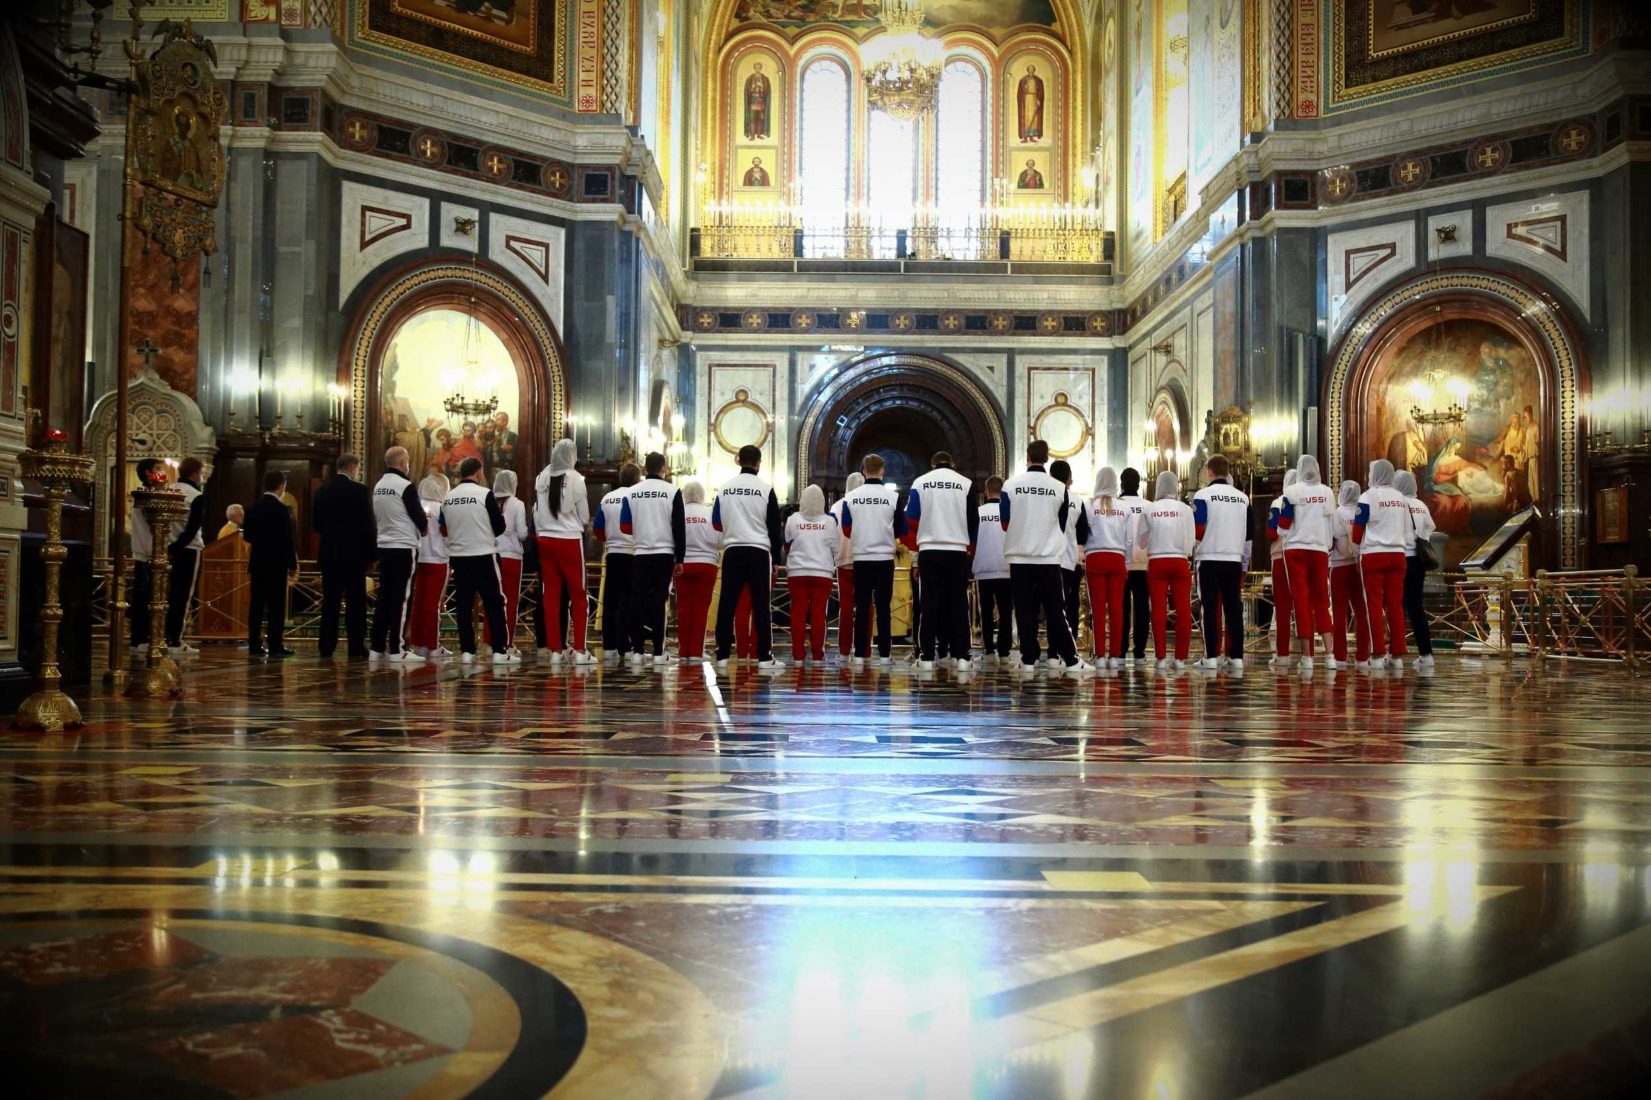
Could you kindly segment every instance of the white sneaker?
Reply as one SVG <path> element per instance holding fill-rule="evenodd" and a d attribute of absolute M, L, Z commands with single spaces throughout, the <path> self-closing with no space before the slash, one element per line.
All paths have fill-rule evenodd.
<path fill-rule="evenodd" d="M 658 668 L 662 668 L 670 664 L 670 658 L 665 654 L 661 653 L 654 656 L 652 660 L 654 667 Z"/>
<path fill-rule="evenodd" d="M 1314 666 L 1314 658 L 1309 655 L 1305 655 L 1298 661 L 1298 669 L 1304 675 L 1308 675 L 1312 673 Z"/>
<path fill-rule="evenodd" d="M 412 665 L 425 663 L 425 657 L 409 649 L 404 649 L 399 652 L 387 657 L 387 661 L 393 664 Z"/>
<path fill-rule="evenodd" d="M 606 667 L 615 667 L 623 661 L 624 654 L 617 650 L 604 650 L 602 662 Z"/>
<path fill-rule="evenodd" d="M 1326 659 L 1326 667 L 1332 671 L 1340 671 L 1347 668 L 1347 662 L 1332 657 Z"/>
<path fill-rule="evenodd" d="M 864 669 L 866 664 L 866 659 L 855 655 L 852 659 L 852 666 L 854 670 L 859 671 Z"/>
<path fill-rule="evenodd" d="M 1387 659 L 1387 668 L 1393 671 L 1402 673 L 1404 669 L 1404 657 L 1390 655 Z"/>
<path fill-rule="evenodd" d="M 368 654 L 369 663 L 374 663 L 385 660 L 386 654 L 382 651 L 374 651 L 370 650 Z"/>
<path fill-rule="evenodd" d="M 468 666 L 473 665 L 477 659 L 477 655 L 473 652 L 463 652 L 460 656 L 461 665 Z"/>
<path fill-rule="evenodd" d="M 626 653 L 625 660 L 625 664 L 632 669 L 639 669 L 642 665 L 644 660 L 644 656 L 641 652 Z"/>
<path fill-rule="evenodd" d="M 1162 658 L 1157 660 L 1155 668 L 1156 672 L 1166 672 L 1170 670 L 1171 666 L 1171 662 L 1169 658 Z"/>
<path fill-rule="evenodd" d="M 1290 668 L 1292 663 L 1292 658 L 1287 656 L 1273 656 L 1269 662 L 1269 668 L 1276 670 L 1281 670 Z"/>
<path fill-rule="evenodd" d="M 1110 667 L 1114 670 L 1123 670 L 1127 665 L 1127 660 L 1123 657 L 1114 657 L 1110 659 Z"/>
<path fill-rule="evenodd" d="M 876 659 L 878 667 L 889 667 L 893 664 L 891 656 L 880 656 Z"/>
<path fill-rule="evenodd" d="M 1242 661 L 1234 661 L 1230 660 L 1227 667 L 1227 671 L 1230 676 L 1236 678 L 1243 678 L 1245 671 L 1245 667 Z"/>
<path fill-rule="evenodd" d="M 541 663 L 546 663 L 553 669 L 561 668 L 565 660 L 564 653 L 560 651 L 543 650 L 540 654 Z"/>
<path fill-rule="evenodd" d="M 1022 661 L 1015 666 L 1017 673 L 1021 675 L 1030 676 L 1035 675 L 1038 669 L 1037 662 L 1028 662 Z"/>
<path fill-rule="evenodd" d="M 1219 671 L 1222 666 L 1221 659 L 1214 657 L 1207 657 L 1197 661 L 1194 667 L 1199 670 L 1215 672 Z"/>
<path fill-rule="evenodd" d="M 783 671 L 786 666 L 778 658 L 771 657 L 758 663 L 757 670 L 762 673 L 770 673 Z"/>
<path fill-rule="evenodd" d="M 966 673 L 972 670 L 973 666 L 972 661 L 968 658 L 958 658 L 955 665 L 956 671 L 960 673 Z"/>
<path fill-rule="evenodd" d="M 1354 662 L 1354 666 L 1358 671 L 1368 673 L 1380 665 L 1368 659 L 1361 661 Z"/>
<path fill-rule="evenodd" d="M 1065 672 L 1070 675 L 1081 676 L 1087 676 L 1093 674 L 1095 670 L 1094 666 L 1080 657 L 1073 663 L 1065 666 Z"/>
<path fill-rule="evenodd" d="M 1434 671 L 1435 663 L 1432 655 L 1424 655 L 1415 659 L 1414 664 L 1415 670 L 1419 672 L 1430 672 Z"/>
<path fill-rule="evenodd" d="M 920 672 L 932 672 L 935 666 L 934 661 L 920 659 L 915 664 L 915 669 Z"/>
<path fill-rule="evenodd" d="M 200 649 L 186 642 L 182 642 L 178 645 L 169 648 L 172 653 L 186 656 L 191 655 L 199 655 Z"/>
<path fill-rule="evenodd" d="M 501 651 L 494 651 L 491 660 L 492 666 L 499 667 L 519 666 L 522 662 L 521 654 L 514 646 Z"/>
<path fill-rule="evenodd" d="M 1171 659 L 1171 669 L 1174 671 L 1182 671 L 1185 667 L 1185 663 L 1182 659 Z"/>
<path fill-rule="evenodd" d="M 1045 667 L 1052 671 L 1060 670 L 1064 667 L 1064 663 L 1059 657 L 1050 657 L 1045 660 Z"/>
<path fill-rule="evenodd" d="M 587 651 L 571 651 L 566 658 L 571 667 L 580 667 L 589 668 L 597 665 L 597 659 Z"/>

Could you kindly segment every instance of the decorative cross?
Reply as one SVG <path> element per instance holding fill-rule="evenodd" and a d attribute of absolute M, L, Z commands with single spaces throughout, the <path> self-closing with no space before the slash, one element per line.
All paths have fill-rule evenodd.
<path fill-rule="evenodd" d="M 844 324 L 847 328 L 854 329 L 860 328 L 862 324 L 862 315 L 857 311 L 847 313 L 844 318 Z"/>
<path fill-rule="evenodd" d="M 810 329 L 814 327 L 815 323 L 815 316 L 811 313 L 804 312 L 793 315 L 792 322 L 793 327 L 799 329 Z"/>
<path fill-rule="evenodd" d="M 1586 145 L 1588 138 L 1586 130 L 1580 126 L 1574 126 L 1567 129 L 1561 137 L 1561 145 L 1566 151 L 1574 152 Z"/>
<path fill-rule="evenodd" d="M 1502 154 L 1499 147 L 1493 145 L 1483 147 L 1477 155 L 1477 163 L 1483 167 L 1492 167 L 1499 164 Z"/>
<path fill-rule="evenodd" d="M 990 320 L 990 327 L 995 331 L 1004 331 L 1008 329 L 1010 324 L 1010 320 L 1006 315 L 1000 314 L 996 314 Z"/>
<path fill-rule="evenodd" d="M 1402 181 L 1406 183 L 1413 182 L 1421 173 L 1420 163 L 1412 159 L 1404 162 L 1399 171 L 1399 175 Z"/>
<path fill-rule="evenodd" d="M 490 173 L 494 175 L 498 175 L 502 174 L 504 167 L 504 160 L 497 154 L 492 154 L 488 160 L 488 168 Z"/>
<path fill-rule="evenodd" d="M 1051 316 L 1046 316 L 1039 321 L 1041 329 L 1047 332 L 1055 332 L 1060 326 L 1060 321 L 1057 317 Z"/>
<path fill-rule="evenodd" d="M 553 168 L 548 172 L 547 181 L 551 190 L 558 191 L 564 190 L 568 184 L 568 176 L 565 170 L 558 168 Z"/>
<path fill-rule="evenodd" d="M 893 319 L 893 326 L 897 329 L 903 330 L 911 328 L 912 323 L 912 318 L 907 314 L 901 313 L 895 315 Z"/>
<path fill-rule="evenodd" d="M 957 314 L 948 313 L 943 316 L 942 321 L 942 326 L 948 330 L 955 330 L 959 328 L 960 324 L 960 319 Z"/>
<path fill-rule="evenodd" d="M 1088 326 L 1091 331 L 1099 333 L 1104 333 L 1108 328 L 1107 318 L 1101 314 L 1093 314 L 1088 321 Z"/>
<path fill-rule="evenodd" d="M 349 124 L 347 128 L 351 140 L 358 142 L 364 141 L 367 131 L 365 124 L 359 119 L 353 119 Z"/>
<path fill-rule="evenodd" d="M 436 145 L 433 139 L 429 137 L 424 137 L 419 144 L 419 149 L 423 157 L 427 159 L 431 159 L 435 156 L 436 150 Z"/>
<path fill-rule="evenodd" d="M 759 328 L 763 323 L 763 316 L 754 311 L 749 311 L 744 315 L 743 320 L 744 325 L 748 328 Z"/>
<path fill-rule="evenodd" d="M 1332 178 L 1329 185 L 1329 188 L 1333 196 L 1339 197 L 1343 196 L 1347 191 L 1349 187 L 1349 180 L 1344 176 L 1337 176 Z"/>
<path fill-rule="evenodd" d="M 703 328 L 713 327 L 717 323 L 717 319 L 716 315 L 708 311 L 702 311 L 697 315 L 696 320 L 697 324 Z"/>
<path fill-rule="evenodd" d="M 154 358 L 161 350 L 146 336 L 143 341 L 133 349 L 144 359 L 146 371 L 152 369 Z"/>

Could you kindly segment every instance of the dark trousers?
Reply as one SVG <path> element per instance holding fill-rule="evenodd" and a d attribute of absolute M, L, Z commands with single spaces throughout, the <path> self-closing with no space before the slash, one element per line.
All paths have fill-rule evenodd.
<path fill-rule="evenodd" d="M 855 561 L 854 566 L 855 608 L 855 655 L 861 658 L 870 657 L 872 616 L 875 607 L 876 636 L 879 656 L 887 658 L 891 653 L 891 607 L 894 571 L 894 561 Z"/>
<path fill-rule="evenodd" d="M 748 594 L 758 661 L 772 660 L 772 630 L 770 608 L 772 576 L 772 563 L 768 550 L 749 546 L 734 546 L 724 551 L 722 561 L 722 575 L 715 632 L 716 655 L 719 660 L 729 657 L 735 642 L 734 618 L 743 592 Z"/>
<path fill-rule="evenodd" d="M 1431 632 L 1423 601 L 1424 585 L 1426 572 L 1417 556 L 1407 557 L 1403 586 L 1403 605 L 1413 636 L 1417 653 L 1422 656 L 1432 655 Z"/>
<path fill-rule="evenodd" d="M 462 653 L 474 653 L 476 649 L 474 625 L 474 604 L 477 597 L 481 599 L 488 638 L 500 639 L 506 638 L 502 584 L 496 555 L 453 556 L 450 560 L 454 589 L 458 639 Z"/>
<path fill-rule="evenodd" d="M 176 648 L 181 643 L 183 628 L 187 619 L 189 607 L 194 595 L 200 557 L 200 550 L 193 548 L 183 548 L 170 552 L 171 567 L 168 584 L 169 589 L 166 622 L 167 645 Z"/>
<path fill-rule="evenodd" d="M 377 599 L 371 633 L 371 650 L 394 656 L 403 649 L 407 615 L 410 609 L 417 553 L 415 548 L 380 548 L 378 552 L 379 569 Z"/>
<path fill-rule="evenodd" d="M 1043 565 L 1011 564 L 1011 575 L 1022 664 L 1035 664 L 1040 656 L 1038 622 L 1040 611 L 1046 621 L 1049 637 L 1049 653 L 1070 665 L 1076 662 L 1076 649 L 1066 621 L 1064 602 L 1064 569 L 1058 564 Z"/>
<path fill-rule="evenodd" d="M 318 651 L 322 657 L 332 656 L 337 646 L 340 604 L 343 604 L 348 655 L 359 656 L 365 652 L 366 636 L 366 589 L 364 568 L 355 564 L 335 564 L 322 567 L 322 596 L 319 628 Z"/>
<path fill-rule="evenodd" d="M 1243 565 L 1237 561 L 1204 561 L 1199 564 L 1199 583 L 1205 656 L 1212 658 L 1219 656 L 1217 641 L 1222 637 L 1221 620 L 1224 614 L 1226 652 L 1228 657 L 1239 660 L 1244 657 L 1244 640 L 1242 614 Z"/>
<path fill-rule="evenodd" d="M 1146 569 L 1132 569 L 1127 574 L 1123 603 L 1126 623 L 1126 648 L 1138 659 L 1144 659 L 1150 628 L 1150 601 Z M 1124 657 L 1127 653 L 1121 652 L 1114 656 Z"/>
<path fill-rule="evenodd" d="M 131 647 L 146 646 L 150 640 L 150 610 L 149 605 L 153 584 L 152 566 L 148 562 L 134 561 L 127 594 L 129 638 Z"/>
<path fill-rule="evenodd" d="M 274 571 L 266 570 L 253 570 L 249 572 L 248 645 L 255 650 L 262 646 L 266 620 L 268 636 L 268 648 L 272 651 L 282 648 L 285 622 L 287 590 L 287 572 L 283 569 Z"/>
<path fill-rule="evenodd" d="M 625 553 L 609 553 L 604 560 L 603 602 L 602 611 L 602 636 L 604 653 L 611 652 L 622 654 L 633 651 L 640 653 L 642 649 L 641 639 L 633 636 L 631 613 L 634 557 Z"/>
<path fill-rule="evenodd" d="M 646 639 L 651 637 L 654 656 L 665 653 L 666 631 L 666 611 L 675 564 L 674 555 L 668 554 L 634 555 L 631 561 L 631 634 L 638 652 L 643 651 Z"/>
<path fill-rule="evenodd" d="M 1000 657 L 1008 657 L 1012 647 L 1012 634 L 1011 621 L 1013 604 L 1012 583 L 1009 578 L 977 580 L 983 650 L 988 653 L 996 652 Z"/>
<path fill-rule="evenodd" d="M 1081 596 L 1085 575 L 1081 565 L 1072 569 L 1062 569 L 1063 599 L 1067 628 L 1075 644 L 1080 632 L 1082 613 Z"/>
<path fill-rule="evenodd" d="M 921 649 L 923 660 L 935 660 L 937 635 L 940 656 L 965 659 L 970 655 L 971 644 L 967 613 L 967 587 L 970 562 L 966 551 L 944 550 L 923 550 L 918 556 L 923 606 L 921 625 Z"/>
<path fill-rule="evenodd" d="M 914 654 L 919 650 L 923 621 L 926 609 L 922 597 L 923 580 L 918 555 L 913 554 L 909 560 L 908 574 L 910 594 L 909 631 L 908 639 L 913 648 Z"/>

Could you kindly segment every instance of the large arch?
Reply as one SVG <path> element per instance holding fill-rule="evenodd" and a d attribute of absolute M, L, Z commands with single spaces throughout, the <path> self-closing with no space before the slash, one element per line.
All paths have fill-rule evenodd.
<path fill-rule="evenodd" d="M 881 352 L 850 363 L 831 375 L 807 400 L 798 433 L 795 468 L 796 490 L 815 482 L 834 496 L 866 450 L 881 450 L 893 432 L 905 431 L 901 446 L 923 470 L 930 453 L 943 448 L 953 454 L 959 472 L 976 479 L 1003 473 L 1008 465 L 1003 414 L 990 395 L 963 368 L 935 355 Z"/>
<path fill-rule="evenodd" d="M 1397 285 L 1376 302 L 1346 332 L 1332 356 L 1324 390 L 1326 469 L 1362 481 L 1367 458 L 1385 455 L 1389 447 L 1371 436 L 1369 411 L 1377 372 L 1413 339 L 1442 324 L 1458 321 L 1493 326 L 1534 363 L 1540 408 L 1534 411 L 1543 446 L 1536 476 L 1550 490 L 1542 492 L 1541 504 L 1554 537 L 1545 555 L 1560 567 L 1575 568 L 1581 564 L 1582 474 L 1578 449 L 1580 399 L 1587 377 L 1585 352 L 1565 309 L 1556 299 L 1508 275 L 1479 269 L 1434 271 Z"/>
<path fill-rule="evenodd" d="M 349 393 L 348 449 L 363 456 L 374 475 L 382 469 L 382 448 L 376 445 L 372 427 L 381 421 L 379 370 L 388 342 L 406 321 L 433 309 L 469 310 L 473 298 L 476 316 L 493 331 L 508 350 L 516 368 L 521 395 L 519 423 L 520 450 L 516 468 L 526 481 L 548 460 L 550 444 L 564 434 L 568 386 L 564 352 L 556 328 L 534 301 L 507 276 L 487 265 L 441 260 L 399 269 L 382 278 L 362 299 L 341 350 L 338 377 Z"/>

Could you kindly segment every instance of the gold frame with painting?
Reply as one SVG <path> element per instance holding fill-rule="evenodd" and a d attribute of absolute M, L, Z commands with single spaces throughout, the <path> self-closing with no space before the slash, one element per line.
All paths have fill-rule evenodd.
<path fill-rule="evenodd" d="M 747 146 L 737 150 L 735 156 L 733 190 L 746 192 L 779 190 L 781 183 L 778 171 L 778 150 L 774 147 Z M 760 168 L 766 174 L 766 182 L 756 183 L 748 182 L 752 168 Z"/>
<path fill-rule="evenodd" d="M 1623 544 L 1629 541 L 1628 519 L 1629 493 L 1626 486 L 1597 489 L 1595 510 L 1596 524 L 1595 542 L 1602 544 Z"/>
<path fill-rule="evenodd" d="M 1453 19 L 1425 18 L 1414 13 L 1414 5 L 1407 4 L 1412 10 L 1411 20 L 1395 30 L 1395 21 L 1402 19 L 1397 9 L 1402 0 L 1371 0 L 1367 10 L 1368 57 L 1373 60 L 1497 30 L 1534 20 L 1538 13 L 1538 0 L 1481 0 L 1487 5 L 1484 10 L 1466 13 Z M 1441 23 L 1450 25 L 1436 27 L 1437 34 L 1421 28 Z"/>

